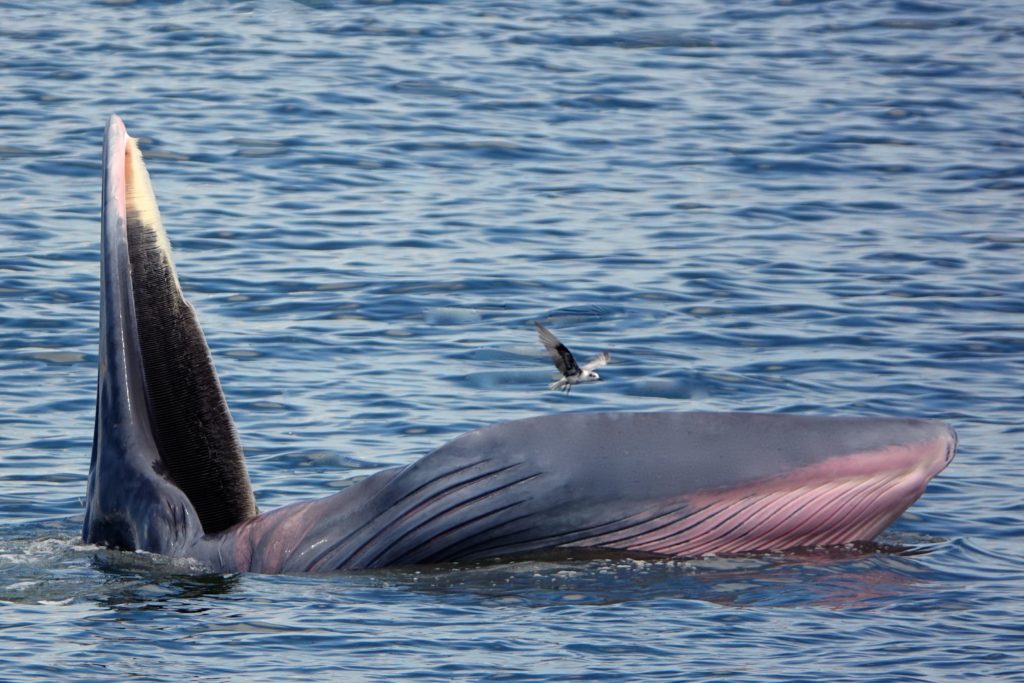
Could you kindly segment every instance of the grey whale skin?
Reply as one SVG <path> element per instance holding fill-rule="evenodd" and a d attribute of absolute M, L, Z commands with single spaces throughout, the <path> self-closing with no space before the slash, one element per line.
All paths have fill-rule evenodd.
<path fill-rule="evenodd" d="M 83 531 L 85 542 L 199 560 L 214 571 L 311 572 L 502 557 L 521 553 L 580 548 L 682 557 L 772 550 L 870 540 L 909 507 L 953 457 L 955 432 L 943 422 L 916 419 L 831 417 L 744 413 L 621 412 L 549 415 L 493 425 L 464 434 L 408 466 L 383 470 L 336 494 L 258 513 L 236 432 L 193 309 L 182 295 L 142 158 L 119 117 L 111 117 L 105 134 L 101 223 L 101 318 L 96 420 Z"/>

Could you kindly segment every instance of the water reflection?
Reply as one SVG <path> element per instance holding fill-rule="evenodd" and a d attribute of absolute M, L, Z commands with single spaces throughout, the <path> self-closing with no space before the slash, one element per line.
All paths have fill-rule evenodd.
<path fill-rule="evenodd" d="M 919 558 L 931 552 L 930 547 L 867 543 L 839 548 L 814 549 L 764 555 L 697 558 L 692 560 L 612 555 L 606 552 L 557 552 L 538 557 L 470 564 L 454 563 L 432 566 L 367 571 L 334 577 L 391 590 L 395 587 L 481 603 L 517 603 L 535 607 L 570 604 L 609 604 L 660 601 L 696 601 L 724 606 L 863 608 L 890 597 L 903 597 L 923 589 L 936 578 Z"/>
<path fill-rule="evenodd" d="M 463 604 L 479 606 L 513 604 L 541 608 L 580 604 L 619 604 L 669 601 L 707 603 L 724 606 L 800 608 L 871 608 L 927 590 L 939 577 L 921 559 L 935 547 L 869 543 L 839 548 L 812 549 L 762 555 L 684 559 L 633 556 L 599 551 L 558 551 L 535 556 L 471 563 L 453 563 L 318 575 L 262 576 L 243 574 L 211 574 L 195 561 L 81 546 L 62 557 L 35 564 L 32 572 L 10 586 L 0 598 L 23 603 L 89 601 L 107 610 L 171 610 L 184 613 L 208 611 L 230 594 L 244 596 L 254 590 L 272 592 L 280 599 L 313 591 L 329 599 L 354 591 L 388 602 L 396 591 L 437 596 Z M 77 565 L 77 580 L 68 581 L 68 560 Z M 56 573 L 63 573 L 65 582 L 48 581 Z"/>

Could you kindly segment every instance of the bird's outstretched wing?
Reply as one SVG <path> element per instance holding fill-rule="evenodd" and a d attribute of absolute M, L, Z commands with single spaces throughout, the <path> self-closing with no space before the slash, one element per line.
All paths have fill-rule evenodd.
<path fill-rule="evenodd" d="M 563 344 L 546 328 L 538 322 L 534 321 L 538 334 L 539 339 L 545 347 L 555 366 L 561 372 L 563 376 L 568 376 L 578 374 L 580 369 L 572 354 L 567 347 Z"/>
<path fill-rule="evenodd" d="M 607 352 L 602 352 L 587 362 L 582 367 L 582 371 L 590 371 L 606 365 L 610 362 L 610 354 Z"/>

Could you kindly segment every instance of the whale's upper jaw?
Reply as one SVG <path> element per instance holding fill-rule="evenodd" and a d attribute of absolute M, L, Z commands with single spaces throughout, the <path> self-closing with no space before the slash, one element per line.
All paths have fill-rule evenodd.
<path fill-rule="evenodd" d="M 146 168 L 134 139 L 129 136 L 121 119 L 114 115 L 107 125 L 104 145 L 101 238 L 100 340 L 96 419 L 83 536 L 86 541 L 124 548 L 181 555 L 198 535 L 220 531 L 255 514 L 255 505 L 235 431 L 203 336 L 193 310 L 181 294 Z"/>

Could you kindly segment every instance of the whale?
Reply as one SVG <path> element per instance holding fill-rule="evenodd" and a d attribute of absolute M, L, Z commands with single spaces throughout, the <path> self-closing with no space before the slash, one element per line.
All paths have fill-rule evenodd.
<path fill-rule="evenodd" d="M 923 494 L 930 480 L 951 462 L 958 444 L 955 430 L 940 420 L 883 416 L 828 416 L 761 412 L 568 412 L 497 423 L 461 435 L 408 465 L 383 469 L 321 499 L 298 501 L 267 512 L 258 509 L 241 444 L 196 312 L 182 292 L 147 170 L 138 145 L 116 114 L 105 127 L 102 169 L 98 375 L 95 420 L 82 535 L 87 544 L 194 560 L 210 571 L 277 573 L 324 572 L 464 561 L 496 561 L 558 552 L 687 558 L 777 551 L 871 541 Z"/>

